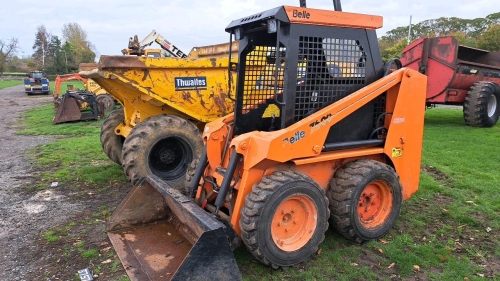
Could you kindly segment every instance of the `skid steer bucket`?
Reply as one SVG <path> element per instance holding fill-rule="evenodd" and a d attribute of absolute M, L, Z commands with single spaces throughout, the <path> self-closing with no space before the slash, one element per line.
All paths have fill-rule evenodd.
<path fill-rule="evenodd" d="M 62 97 L 62 99 L 57 107 L 56 113 L 52 123 L 56 124 L 73 121 L 77 121 L 81 119 L 81 114 L 79 106 L 76 99 L 67 94 Z"/>
<path fill-rule="evenodd" d="M 57 124 L 67 122 L 93 120 L 99 120 L 100 116 L 103 116 L 105 111 L 105 103 L 97 103 L 96 97 L 93 93 L 82 91 L 68 91 L 59 101 L 59 98 L 54 101 L 55 106 L 57 109 L 55 116 L 52 123 Z M 82 109 L 87 109 L 83 113 Z"/>
<path fill-rule="evenodd" d="M 177 190 L 171 187 L 155 175 L 150 175 L 140 184 L 134 187 L 113 213 L 107 225 L 108 236 L 124 267 L 131 280 L 241 280 L 241 276 L 228 241 L 225 231 L 225 225 L 195 204 Z"/>

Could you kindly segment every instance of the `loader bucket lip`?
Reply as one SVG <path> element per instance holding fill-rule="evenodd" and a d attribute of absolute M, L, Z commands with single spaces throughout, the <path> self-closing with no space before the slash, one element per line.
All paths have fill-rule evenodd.
<path fill-rule="evenodd" d="M 212 215 L 206 212 L 179 191 L 173 188 L 166 182 L 155 175 L 148 175 L 140 185 L 135 186 L 114 212 L 108 223 L 108 235 L 128 275 L 131 280 L 242 280 L 241 275 L 234 257 L 225 231 L 227 227 Z"/>

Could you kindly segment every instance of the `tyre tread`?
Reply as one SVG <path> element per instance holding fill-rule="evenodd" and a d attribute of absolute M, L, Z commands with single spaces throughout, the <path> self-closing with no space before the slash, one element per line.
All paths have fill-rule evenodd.
<path fill-rule="evenodd" d="M 135 185 L 139 183 L 143 179 L 145 175 L 142 174 L 142 166 L 145 163 L 139 163 L 142 161 L 137 161 L 139 154 L 139 148 L 141 148 L 145 139 L 154 132 L 165 128 L 184 131 L 194 135 L 198 136 L 200 133 L 198 128 L 191 122 L 175 115 L 158 115 L 156 116 L 152 116 L 136 125 L 123 144 L 122 155 L 122 165 L 124 169 L 126 177 Z M 184 184 L 185 177 L 182 177 L 182 191 L 184 191 Z M 196 141 L 202 144 L 201 136 Z M 196 159 L 197 154 L 194 152 L 194 159 Z"/>
<path fill-rule="evenodd" d="M 352 220 L 351 216 L 355 202 L 352 202 L 352 194 L 355 188 L 359 186 L 364 179 L 365 175 L 375 170 L 384 170 L 394 174 L 399 182 L 399 177 L 392 167 L 381 162 L 370 160 L 357 160 L 346 164 L 342 169 L 340 169 L 332 179 L 330 183 L 330 188 L 327 194 L 331 214 L 330 218 L 331 224 L 335 230 L 349 240 L 353 240 L 359 243 L 365 242 L 366 240 L 358 235 L 354 229 L 354 223 Z M 397 212 L 400 212 L 400 208 L 398 208 Z"/>
<path fill-rule="evenodd" d="M 470 126 L 477 127 L 491 127 L 496 124 L 498 117 L 500 109 L 498 103 L 500 103 L 500 87 L 496 83 L 489 81 L 479 81 L 474 84 L 470 89 L 467 94 L 464 101 L 463 110 L 464 119 L 466 124 Z M 497 110 L 493 118 L 488 117 L 487 108 L 488 100 L 491 95 L 496 95 L 497 99 Z"/>
<path fill-rule="evenodd" d="M 301 180 L 312 182 L 310 178 L 292 170 L 285 171 L 279 171 L 267 176 L 264 176 L 260 182 L 253 185 L 251 193 L 249 193 L 245 199 L 245 203 L 241 211 L 240 227 L 242 231 L 242 239 L 247 248 L 252 254 L 257 259 L 264 264 L 276 269 L 283 266 L 273 263 L 266 258 L 258 244 L 258 222 L 261 218 L 263 209 L 266 202 L 277 189 L 284 184 L 289 182 Z M 328 200 L 323 189 L 319 188 L 323 193 L 323 196 L 326 206 L 328 206 Z M 322 232 L 319 244 L 323 242 L 326 234 Z M 325 232 L 328 228 L 328 222 L 326 222 Z M 318 249 L 317 245 L 313 252 L 317 252 Z M 330 212 L 327 207 L 327 218 Z"/>
<path fill-rule="evenodd" d="M 100 139 L 103 150 L 106 155 L 114 162 L 121 165 L 122 163 L 122 150 L 123 146 L 124 138 L 115 134 L 115 129 L 119 124 L 123 122 L 124 118 L 124 112 L 123 108 L 118 108 L 110 114 L 103 123 L 101 127 Z"/>

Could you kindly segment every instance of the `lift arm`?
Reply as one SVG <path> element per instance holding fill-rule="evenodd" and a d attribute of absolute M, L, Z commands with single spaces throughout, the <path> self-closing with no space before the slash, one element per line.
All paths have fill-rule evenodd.
<path fill-rule="evenodd" d="M 145 37 L 139 44 L 140 49 L 143 50 L 146 46 L 150 46 L 153 42 L 155 42 L 160 45 L 162 49 L 166 51 L 174 57 L 184 58 L 188 56 L 177 47 L 173 44 L 168 41 L 164 36 L 154 30 L 150 33 L 150 34 Z"/>

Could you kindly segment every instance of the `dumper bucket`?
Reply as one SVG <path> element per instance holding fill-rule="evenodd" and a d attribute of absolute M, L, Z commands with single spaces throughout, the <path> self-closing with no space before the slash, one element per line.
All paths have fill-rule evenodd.
<path fill-rule="evenodd" d="M 134 187 L 113 213 L 107 224 L 108 236 L 124 267 L 131 280 L 241 280 L 241 276 L 228 241 L 225 231 L 225 225 L 214 217 L 203 210 L 182 194 L 155 175 L 150 175 L 140 184 Z"/>
<path fill-rule="evenodd" d="M 57 105 L 57 110 L 54 118 L 52 122 L 54 124 L 65 123 L 63 122 L 77 121 L 81 119 L 81 114 L 79 106 L 76 100 L 68 95 L 64 95 L 58 106 Z"/>

